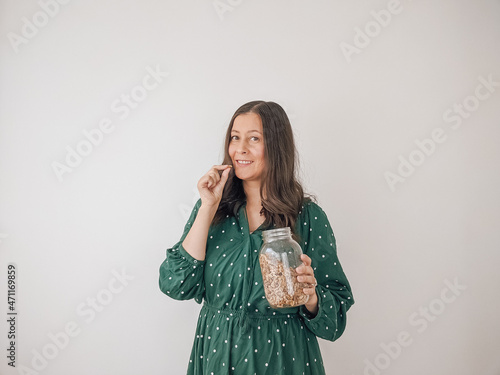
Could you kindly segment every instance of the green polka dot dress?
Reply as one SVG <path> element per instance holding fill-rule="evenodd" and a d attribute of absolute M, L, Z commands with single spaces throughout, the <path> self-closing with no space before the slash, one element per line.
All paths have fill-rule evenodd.
<path fill-rule="evenodd" d="M 207 253 L 204 261 L 195 260 L 181 245 L 196 217 L 202 200 L 198 200 L 185 227 L 180 241 L 167 251 L 166 260 L 161 264 L 159 283 L 162 292 L 178 301 L 192 299 L 203 304 L 200 312 L 187 372 L 188 375 L 223 374 L 248 375 L 254 374 L 319 375 L 325 373 L 317 337 L 332 341 L 340 337 L 346 327 L 346 313 L 354 302 L 349 283 L 338 260 L 334 234 L 324 211 L 315 202 L 308 202 L 302 207 L 296 223 L 296 231 L 299 235 L 301 248 L 312 260 L 312 266 L 318 283 L 316 290 L 319 302 L 319 313 L 313 318 L 304 306 L 281 309 L 272 309 L 265 298 L 258 256 L 262 241 L 262 226 L 250 234 L 244 204 L 235 217 L 228 216 L 224 222 L 210 229 L 207 240 Z"/>

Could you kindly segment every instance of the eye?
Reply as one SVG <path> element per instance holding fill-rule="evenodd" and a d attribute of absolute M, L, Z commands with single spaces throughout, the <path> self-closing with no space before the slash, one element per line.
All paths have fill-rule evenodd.
<path fill-rule="evenodd" d="M 238 136 L 234 135 L 232 136 L 231 136 L 230 140 L 231 138 L 231 141 L 239 139 L 238 138 Z"/>
<path fill-rule="evenodd" d="M 259 138 L 255 136 L 253 136 L 252 135 L 251 140 L 255 141 L 259 141 Z"/>

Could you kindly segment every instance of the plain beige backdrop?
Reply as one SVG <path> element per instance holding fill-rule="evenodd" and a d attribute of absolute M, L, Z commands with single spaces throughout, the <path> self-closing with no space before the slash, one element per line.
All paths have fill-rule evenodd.
<path fill-rule="evenodd" d="M 346 333 L 335 343 L 320 341 L 328 375 L 499 375 L 500 327 L 499 319 L 500 179 L 500 2 L 496 0 L 287 1 L 211 0 L 185 1 L 23 1 L 0 0 L 0 285 L 6 285 L 8 264 L 14 262 L 18 268 L 16 364 L 25 366 L 25 373 L 9 367 L 4 354 L 0 360 L 1 374 L 99 375 L 104 374 L 185 374 L 199 309 L 195 301 L 177 302 L 160 293 L 157 274 L 167 248 L 177 242 L 196 198 L 196 181 L 214 164 L 221 163 L 224 132 L 235 109 L 249 100 L 271 100 L 283 105 L 292 122 L 301 159 L 301 177 L 307 190 L 316 194 L 334 229 L 340 259 L 352 286 L 356 303 L 349 312 Z M 7 348 L 7 289 L 0 290 L 0 343 Z M 69 322 L 79 332 L 72 337 L 64 333 Z"/>

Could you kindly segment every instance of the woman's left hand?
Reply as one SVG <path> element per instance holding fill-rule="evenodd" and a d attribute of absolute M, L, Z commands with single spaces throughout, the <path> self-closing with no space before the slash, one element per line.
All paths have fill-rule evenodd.
<path fill-rule="evenodd" d="M 304 305 L 310 313 L 315 316 L 318 311 L 318 299 L 315 288 L 317 285 L 317 281 L 314 275 L 314 272 L 311 266 L 311 258 L 304 254 L 301 254 L 301 259 L 304 264 L 296 268 L 298 274 L 297 279 L 298 281 L 310 284 L 310 288 L 303 288 L 304 294 L 309 295 L 308 302 Z"/>

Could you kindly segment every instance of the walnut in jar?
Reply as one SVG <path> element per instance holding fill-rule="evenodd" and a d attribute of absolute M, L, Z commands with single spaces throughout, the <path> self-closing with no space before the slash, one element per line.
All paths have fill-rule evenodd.
<path fill-rule="evenodd" d="M 266 297 L 271 307 L 276 308 L 283 308 L 299 306 L 305 304 L 308 300 L 309 296 L 303 293 L 303 288 L 308 288 L 308 284 L 297 281 L 297 271 L 294 269 L 302 264 L 300 257 L 302 251 L 299 244 L 291 238 L 290 228 L 280 228 L 263 232 L 264 242 L 261 249 L 259 257 L 264 288 Z"/>

